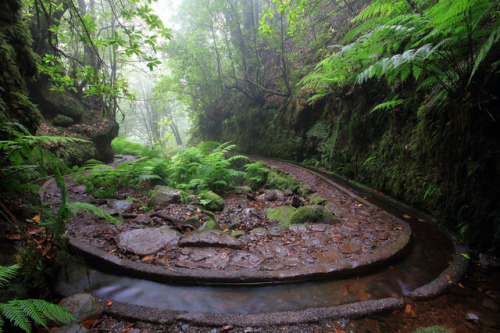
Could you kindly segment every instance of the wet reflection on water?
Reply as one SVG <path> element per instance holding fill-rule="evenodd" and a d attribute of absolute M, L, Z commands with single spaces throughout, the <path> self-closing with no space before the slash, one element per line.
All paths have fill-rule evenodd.
<path fill-rule="evenodd" d="M 103 298 L 140 305 L 193 312 L 199 312 L 251 314 L 290 311 L 339 305 L 355 302 L 394 296 L 400 297 L 431 281 L 445 269 L 452 259 L 450 241 L 436 228 L 424 223 L 410 221 L 415 240 L 410 254 L 401 262 L 369 275 L 340 280 L 258 286 L 193 286 L 169 285 L 143 280 L 90 271 L 84 266 L 75 266 L 68 269 L 69 278 L 68 283 Z"/>

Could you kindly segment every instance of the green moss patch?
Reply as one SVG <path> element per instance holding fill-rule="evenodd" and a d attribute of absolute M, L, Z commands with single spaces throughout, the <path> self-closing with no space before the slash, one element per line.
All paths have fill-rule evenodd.
<path fill-rule="evenodd" d="M 334 224 L 338 221 L 335 216 L 326 210 L 323 206 L 315 205 L 308 205 L 310 206 L 305 206 L 298 209 L 291 217 L 288 224 L 299 224 L 307 222 L 314 222 L 328 224 Z"/>
<path fill-rule="evenodd" d="M 273 208 L 269 208 L 265 211 L 265 215 L 270 219 L 273 220 L 277 220 L 281 222 L 283 224 L 289 224 L 291 216 L 297 211 L 297 208 L 290 206 L 280 206 L 278 207 Z"/>

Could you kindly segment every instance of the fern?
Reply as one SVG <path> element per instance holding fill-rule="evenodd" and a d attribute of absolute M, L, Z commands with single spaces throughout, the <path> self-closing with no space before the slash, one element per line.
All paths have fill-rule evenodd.
<path fill-rule="evenodd" d="M 101 217 L 105 219 L 114 224 L 119 224 L 120 222 L 119 220 L 113 217 L 105 211 L 102 209 L 91 204 L 79 202 L 75 202 L 73 203 L 68 203 L 67 206 L 70 212 L 74 215 L 75 215 L 80 212 L 85 213 L 90 213 L 99 217 Z"/>
<path fill-rule="evenodd" d="M 2 288 L 6 286 L 9 282 L 12 279 L 16 276 L 20 268 L 18 264 L 7 267 L 4 267 L 0 266 L 0 288 Z"/>
<path fill-rule="evenodd" d="M 398 99 L 399 95 L 396 95 L 392 100 L 379 104 L 370 111 L 370 113 L 374 112 L 378 110 L 385 110 L 392 109 L 395 107 L 404 103 L 404 100 L 402 99 Z"/>
<path fill-rule="evenodd" d="M 14 325 L 26 332 L 32 332 L 31 321 L 46 328 L 48 331 L 47 319 L 60 323 L 68 323 L 76 319 L 74 317 L 67 309 L 46 301 L 38 299 L 28 299 L 22 300 L 14 299 L 16 300 L 11 300 L 6 303 L 0 303 L 0 333 L 3 333 L 4 318 L 11 322 Z M 1 288 L 8 286 L 6 284 L 10 279 L 14 278 L 19 268 L 18 264 L 8 267 L 4 267 L 0 266 L 0 281 L 2 281 Z"/>

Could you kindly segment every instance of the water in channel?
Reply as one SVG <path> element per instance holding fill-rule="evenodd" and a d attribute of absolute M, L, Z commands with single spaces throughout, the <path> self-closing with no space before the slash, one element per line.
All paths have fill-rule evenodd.
<path fill-rule="evenodd" d="M 429 282 L 439 275 L 452 261 L 452 244 L 435 226 L 415 221 L 410 221 L 414 239 L 411 251 L 401 262 L 386 267 L 372 274 L 343 279 L 287 284 L 240 286 L 196 286 L 168 285 L 150 281 L 103 273 L 84 266 L 77 266 L 67 269 L 68 279 L 61 277 L 68 283 L 102 298 L 139 305 L 192 312 L 204 312 L 232 314 L 252 314 L 290 311 L 340 305 L 355 302 L 394 296 L 400 297 Z"/>

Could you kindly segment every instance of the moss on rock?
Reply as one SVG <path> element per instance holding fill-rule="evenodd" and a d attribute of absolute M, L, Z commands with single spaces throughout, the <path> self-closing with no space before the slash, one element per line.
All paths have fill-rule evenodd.
<path fill-rule="evenodd" d="M 63 115 L 58 115 L 52 120 L 53 125 L 63 127 L 67 127 L 71 126 L 74 122 L 74 120 L 70 117 Z"/>
<path fill-rule="evenodd" d="M 223 199 L 218 195 L 212 191 L 208 191 L 201 194 L 200 193 L 200 198 L 203 200 L 209 201 L 207 203 L 203 205 L 207 210 L 212 211 L 221 211 L 224 209 L 225 203 Z"/>
<path fill-rule="evenodd" d="M 307 221 L 328 224 L 334 224 L 338 222 L 334 215 L 327 211 L 323 206 L 315 205 L 305 206 L 300 208 L 291 216 L 288 224 L 299 224 L 307 222 Z"/>
<path fill-rule="evenodd" d="M 277 220 L 281 222 L 283 224 L 288 224 L 290 221 L 290 219 L 297 210 L 297 208 L 290 206 L 281 206 L 273 208 L 269 208 L 265 211 L 265 215 L 270 219 L 273 220 Z"/>

